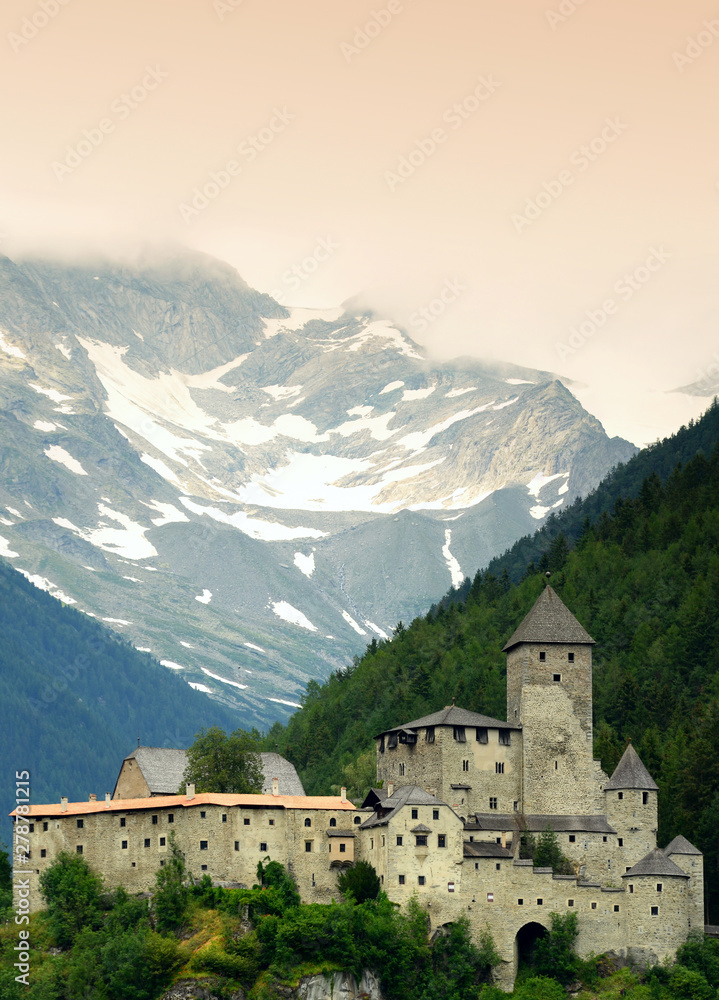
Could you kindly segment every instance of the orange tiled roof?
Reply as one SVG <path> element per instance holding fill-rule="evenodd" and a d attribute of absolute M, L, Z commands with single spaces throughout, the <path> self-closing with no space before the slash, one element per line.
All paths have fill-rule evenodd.
<path fill-rule="evenodd" d="M 186 795 L 158 796 L 133 799 L 121 799 L 74 802 L 69 802 L 63 811 L 61 803 L 31 805 L 26 816 L 39 817 L 74 815 L 84 815 L 107 812 L 126 812 L 134 810 L 155 810 L 172 807 L 179 808 L 212 805 L 231 807 L 298 809 L 306 811 L 317 810 L 355 810 L 355 805 L 336 796 L 302 796 L 259 794 L 245 794 L 199 793 L 189 800 Z M 16 811 L 9 814 L 14 817 Z"/>

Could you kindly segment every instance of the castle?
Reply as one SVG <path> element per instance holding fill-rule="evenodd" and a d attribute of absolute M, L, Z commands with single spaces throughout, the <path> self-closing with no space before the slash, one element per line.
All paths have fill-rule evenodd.
<path fill-rule="evenodd" d="M 507 655 L 507 722 L 452 706 L 385 731 L 376 736 L 378 785 L 357 809 L 345 796 L 294 795 L 276 779 L 261 795 L 197 794 L 190 784 L 180 796 L 152 792 L 151 782 L 132 773 L 140 760 L 136 754 L 125 759 L 114 797 L 99 801 L 32 806 L 24 820 L 30 840 L 30 910 L 40 909 L 39 874 L 61 850 L 83 854 L 110 886 L 124 885 L 130 892 L 147 891 L 166 856 L 172 830 L 194 876 L 207 873 L 219 885 L 253 885 L 258 861 L 269 855 L 292 871 L 304 902 L 328 902 L 337 895 L 336 872 L 361 858 L 373 864 L 390 899 L 402 904 L 415 894 L 427 912 L 432 932 L 466 915 L 477 939 L 488 926 L 503 960 L 496 972 L 501 984 L 511 989 L 520 955 L 551 926 L 550 914 L 578 914 L 578 954 L 609 952 L 642 966 L 671 957 L 692 930 L 704 930 L 702 854 L 680 835 L 662 850 L 656 846 L 658 788 L 630 743 L 610 779 L 592 756 L 592 639 L 548 584 L 504 648 Z M 539 832 L 551 827 L 575 874 L 559 875 L 519 858 L 520 831 Z M 146 771 L 158 762 L 145 758 Z"/>

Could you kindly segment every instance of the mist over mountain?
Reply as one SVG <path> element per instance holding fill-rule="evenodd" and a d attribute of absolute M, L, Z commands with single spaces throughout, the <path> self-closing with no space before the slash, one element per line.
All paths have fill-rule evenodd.
<path fill-rule="evenodd" d="M 0 554 L 51 594 L 104 621 L 200 690 L 238 709 L 246 723 L 264 726 L 297 706 L 307 681 L 343 666 L 373 638 L 388 637 L 399 619 L 409 620 L 572 499 L 591 490 L 608 470 L 637 451 L 627 440 L 611 438 L 553 373 L 468 359 L 438 364 L 391 322 L 363 311 L 288 309 L 244 283 L 232 268 L 204 255 L 184 253 L 133 263 L 0 259 Z"/>

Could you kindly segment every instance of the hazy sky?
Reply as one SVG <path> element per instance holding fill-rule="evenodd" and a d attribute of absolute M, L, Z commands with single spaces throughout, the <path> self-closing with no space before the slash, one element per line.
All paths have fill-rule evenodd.
<path fill-rule="evenodd" d="M 719 144 L 716 99 L 719 92 L 719 6 L 699 0 L 375 0 L 13 0 L 0 11 L 5 50 L 2 66 L 0 250 L 56 250 L 176 240 L 228 260 L 254 286 L 279 295 L 286 304 L 333 305 L 353 296 L 390 314 L 435 355 L 493 357 L 551 370 L 587 385 L 578 395 L 608 429 L 642 443 L 670 431 L 709 402 L 665 392 L 719 370 L 718 299 Z"/>

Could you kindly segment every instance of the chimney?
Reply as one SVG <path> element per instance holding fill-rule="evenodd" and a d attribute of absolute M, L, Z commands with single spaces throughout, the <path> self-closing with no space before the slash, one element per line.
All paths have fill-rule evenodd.
<path fill-rule="evenodd" d="M 503 849 L 506 849 L 507 843 L 506 831 L 503 831 L 501 835 L 501 845 Z"/>
<path fill-rule="evenodd" d="M 348 802 L 347 801 L 347 791 L 346 787 L 342 786 L 341 789 L 341 801 L 344 803 Z"/>
<path fill-rule="evenodd" d="M 272 782 L 272 796 L 279 796 L 279 780 L 277 777 L 273 777 Z"/>
<path fill-rule="evenodd" d="M 97 801 L 97 797 L 95 793 L 90 793 L 89 796 L 89 802 L 95 802 Z"/>
<path fill-rule="evenodd" d="M 105 795 L 105 804 L 106 808 L 109 808 L 111 800 L 111 798 L 110 793 L 106 792 Z"/>
<path fill-rule="evenodd" d="M 65 812 L 67 811 L 68 799 L 67 797 L 61 797 L 60 803 L 61 805 L 61 812 Z"/>
<path fill-rule="evenodd" d="M 192 800 L 195 796 L 195 783 L 186 783 L 186 796 L 187 800 Z"/>
<path fill-rule="evenodd" d="M 394 782 L 391 781 L 387 783 L 387 796 L 390 797 L 393 795 L 394 789 Z"/>

